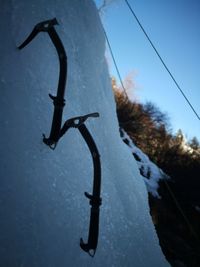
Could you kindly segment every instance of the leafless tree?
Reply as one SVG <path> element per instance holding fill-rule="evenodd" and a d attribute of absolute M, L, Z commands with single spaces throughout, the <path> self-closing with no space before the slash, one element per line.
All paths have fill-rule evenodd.
<path fill-rule="evenodd" d="M 99 13 L 102 14 L 108 6 L 115 2 L 119 1 L 117 0 L 103 0 L 102 3 L 98 9 Z"/>

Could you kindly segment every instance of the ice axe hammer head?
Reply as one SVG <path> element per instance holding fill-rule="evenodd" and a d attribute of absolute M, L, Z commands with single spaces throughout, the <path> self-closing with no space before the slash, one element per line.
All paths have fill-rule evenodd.
<path fill-rule="evenodd" d="M 54 28 L 54 26 L 59 24 L 56 18 L 54 18 L 50 20 L 46 20 L 41 22 L 37 24 L 36 24 L 34 28 L 30 34 L 23 43 L 19 46 L 18 45 L 18 49 L 22 49 L 32 41 L 36 36 L 39 32 L 48 32 L 53 26 Z"/>

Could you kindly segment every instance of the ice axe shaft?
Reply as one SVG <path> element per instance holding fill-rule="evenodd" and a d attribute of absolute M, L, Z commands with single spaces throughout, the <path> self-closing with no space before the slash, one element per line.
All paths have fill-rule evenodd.
<path fill-rule="evenodd" d="M 55 17 L 54 19 L 42 21 L 36 25 L 31 33 L 23 43 L 17 48 L 22 49 L 30 43 L 36 37 L 38 33 L 43 32 L 47 32 L 55 47 L 58 55 L 60 68 L 59 77 L 59 79 L 57 91 L 57 95 L 53 97 L 50 93 L 49 95 L 50 97 L 53 101 L 54 106 L 54 110 L 51 128 L 50 134 L 48 138 L 46 138 L 44 134 L 43 137 L 43 142 L 49 146 L 50 148 L 54 149 L 59 138 L 60 130 L 61 130 L 62 122 L 63 109 L 65 104 L 64 96 L 65 92 L 66 81 L 67 75 L 67 58 L 65 50 L 60 38 L 59 37 L 54 27 L 56 25 L 58 25 L 57 19 Z"/>

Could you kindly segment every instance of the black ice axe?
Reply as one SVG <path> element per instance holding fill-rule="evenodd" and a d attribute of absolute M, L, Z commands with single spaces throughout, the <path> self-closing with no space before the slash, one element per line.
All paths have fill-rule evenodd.
<path fill-rule="evenodd" d="M 77 128 L 86 142 L 91 154 L 93 160 L 94 172 L 93 177 L 94 175 L 93 182 L 93 190 L 92 194 L 85 192 L 85 195 L 90 201 L 91 208 L 90 213 L 90 220 L 88 240 L 86 244 L 81 237 L 80 242 L 80 247 L 92 257 L 94 257 L 96 250 L 98 242 L 99 228 L 99 220 L 100 206 L 102 201 L 100 196 L 101 188 L 101 169 L 100 156 L 96 145 L 92 136 L 84 123 L 88 118 L 93 117 L 99 117 L 99 113 L 92 113 L 84 116 L 75 117 L 70 119 L 66 121 L 61 130 L 60 134 L 60 138 L 67 132 L 69 128 Z"/>
<path fill-rule="evenodd" d="M 67 58 L 65 50 L 63 45 L 54 27 L 56 25 L 58 25 L 57 19 L 56 18 L 49 20 L 48 20 L 41 22 L 36 25 L 31 33 L 23 43 L 17 48 L 22 49 L 30 43 L 36 37 L 38 33 L 43 32 L 47 32 L 51 39 L 56 49 L 59 59 L 60 71 L 59 75 L 59 79 L 57 91 L 57 95 L 55 96 L 49 94 L 49 96 L 53 101 L 54 106 L 54 110 L 52 124 L 50 134 L 48 138 L 46 138 L 44 134 L 43 137 L 43 142 L 49 146 L 50 148 L 54 149 L 59 138 L 59 135 L 62 124 L 62 118 L 63 110 L 65 103 L 64 97 L 65 91 L 67 72 Z"/>

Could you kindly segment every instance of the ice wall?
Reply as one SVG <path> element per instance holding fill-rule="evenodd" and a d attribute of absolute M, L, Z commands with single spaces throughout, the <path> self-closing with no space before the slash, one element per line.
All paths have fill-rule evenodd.
<path fill-rule="evenodd" d="M 115 110 L 115 106 L 106 64 L 104 57 L 105 43 L 100 21 L 94 3 L 90 0 L 57 1 L 53 0 L 13 0 L 5 1 L 1 0 L 0 19 L 0 34 L 1 38 L 0 47 L 0 125 L 1 133 L 0 168 L 0 267 L 22 267 L 106 266 L 163 267 L 168 265 L 161 252 L 149 212 L 146 189 L 132 156 L 120 138 Z M 92 190 L 92 174 L 93 170 L 91 156 L 84 141 L 76 129 L 70 130 L 53 151 L 42 143 L 42 133 L 49 134 L 52 119 L 53 105 L 49 98 L 48 93 L 56 94 L 59 69 L 57 54 L 47 34 L 42 32 L 28 47 L 21 51 L 16 48 L 27 36 L 37 22 L 57 17 L 60 24 L 56 29 L 64 44 L 68 57 L 68 78 L 66 90 L 66 102 L 64 118 L 68 119 L 72 116 L 82 115 L 92 112 L 100 112 L 100 118 L 89 120 L 87 125 L 95 140 L 101 155 L 102 167 L 102 193 L 103 203 L 101 207 L 99 243 L 95 257 L 91 258 L 79 248 L 80 236 L 87 240 L 90 209 L 88 202 L 83 193 Z"/>

